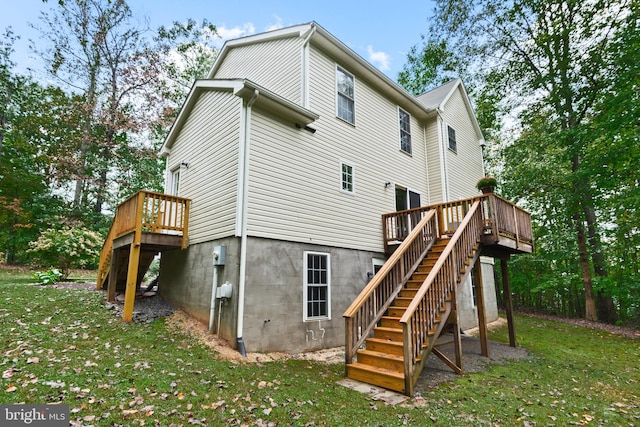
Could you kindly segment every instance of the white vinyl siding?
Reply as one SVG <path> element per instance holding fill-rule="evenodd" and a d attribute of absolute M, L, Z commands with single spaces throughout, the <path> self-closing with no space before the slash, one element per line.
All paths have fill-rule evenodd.
<path fill-rule="evenodd" d="M 169 170 L 180 170 L 180 190 L 180 196 L 192 199 L 191 214 L 189 220 L 189 243 L 198 243 L 227 236 L 234 236 L 237 189 L 239 125 L 241 106 L 241 100 L 228 91 L 211 91 L 202 93 L 176 139 L 167 160 L 167 166 Z M 189 162 L 189 168 L 180 169 L 180 162 Z"/>
<path fill-rule="evenodd" d="M 424 144 L 414 141 L 424 141 L 423 127 L 411 116 L 412 138 L 414 142 L 412 158 L 398 150 L 398 104 L 382 96 L 357 76 L 358 86 L 358 102 L 368 107 L 358 111 L 358 127 L 346 126 L 339 120 L 335 120 L 335 62 L 312 46 L 310 57 L 310 90 L 309 109 L 321 117 L 312 126 L 318 130 L 315 134 L 296 128 L 293 123 L 285 123 L 255 108 L 252 113 L 250 174 L 248 216 L 248 234 L 251 236 L 381 252 L 383 248 L 382 233 L 380 225 L 381 215 L 395 210 L 395 196 L 393 188 L 385 188 L 384 182 L 401 182 L 426 197 L 428 193 Z M 343 159 L 357 159 L 357 192 L 351 197 L 344 197 L 344 193 L 336 191 L 337 173 Z"/>
<path fill-rule="evenodd" d="M 301 104 L 302 68 L 302 40 L 296 37 L 263 42 L 245 46 L 240 46 L 230 49 L 220 67 L 213 78 L 219 79 L 232 78 L 246 78 L 262 86 L 295 103 Z"/>
<path fill-rule="evenodd" d="M 427 204 L 434 204 L 444 202 L 443 183 L 443 170 L 441 162 L 442 151 L 439 139 L 439 119 L 433 118 L 426 122 L 426 131 L 427 161 L 429 177 L 428 176 L 429 188 L 429 199 Z"/>
<path fill-rule="evenodd" d="M 448 100 L 443 113 L 443 134 L 445 147 L 448 147 L 448 137 L 447 126 L 455 129 L 457 149 L 456 153 L 445 148 L 445 153 L 448 187 L 450 200 L 462 199 L 478 195 L 478 190 L 474 187 L 477 180 L 483 176 L 481 149 L 479 142 L 480 137 L 472 124 L 472 119 L 466 106 L 459 87 Z"/>

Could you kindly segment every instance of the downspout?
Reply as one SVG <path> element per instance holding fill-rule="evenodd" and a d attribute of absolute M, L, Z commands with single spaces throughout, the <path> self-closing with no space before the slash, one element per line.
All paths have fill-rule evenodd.
<path fill-rule="evenodd" d="M 309 43 L 311 38 L 316 30 L 316 25 L 311 23 L 311 29 L 308 34 L 305 38 L 303 43 L 302 62 L 302 106 L 308 109 L 309 99 Z"/>
<path fill-rule="evenodd" d="M 425 152 L 425 169 L 426 173 L 427 195 L 427 201 L 428 205 L 432 205 L 431 198 L 431 187 L 430 182 L 429 163 L 428 146 L 427 129 L 426 124 L 423 123 L 422 128 L 423 140 L 423 144 Z"/>
<path fill-rule="evenodd" d="M 442 111 L 437 107 L 438 120 L 439 146 L 442 182 L 443 203 L 449 201 L 449 186 L 447 158 L 447 150 L 445 138 L 447 137 L 447 133 L 445 127 L 445 122 L 442 116 Z"/>
<path fill-rule="evenodd" d="M 247 237 L 248 195 L 249 171 L 250 136 L 251 114 L 251 108 L 259 96 L 259 92 L 256 88 L 252 97 L 248 102 L 245 108 L 244 123 L 243 122 L 244 132 L 244 142 L 243 170 L 242 205 L 241 236 L 238 300 L 237 337 L 237 341 L 238 351 L 246 358 L 246 352 L 243 335 L 244 300 L 245 294 L 247 255 Z"/>

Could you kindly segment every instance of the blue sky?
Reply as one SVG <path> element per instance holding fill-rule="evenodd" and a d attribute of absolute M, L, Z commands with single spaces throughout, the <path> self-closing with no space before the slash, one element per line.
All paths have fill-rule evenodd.
<path fill-rule="evenodd" d="M 405 62 L 408 49 L 420 41 L 420 35 L 426 32 L 433 6 L 430 0 L 408 0 L 398 3 L 375 0 L 356 2 L 329 0 L 320 1 L 290 0 L 227 0 L 223 1 L 187 0 L 128 0 L 129 5 L 138 19 L 148 18 L 151 28 L 190 18 L 198 20 L 205 18 L 217 26 L 222 38 L 234 38 L 280 27 L 315 21 L 394 80 Z M 28 49 L 28 39 L 40 44 L 37 33 L 27 23 L 38 24 L 40 12 L 57 6 L 57 0 L 49 0 L 47 4 L 39 0 L 0 0 L 0 31 L 9 26 L 23 38 L 16 44 L 13 58 L 21 73 L 28 68 L 38 69 L 40 63 Z"/>

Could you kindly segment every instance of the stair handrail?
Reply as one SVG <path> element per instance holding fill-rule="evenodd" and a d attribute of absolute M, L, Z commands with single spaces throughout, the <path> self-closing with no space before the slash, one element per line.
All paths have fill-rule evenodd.
<path fill-rule="evenodd" d="M 107 268 L 109 265 L 112 250 L 113 246 L 113 241 L 115 236 L 115 232 L 114 221 L 112 221 L 108 232 L 101 249 L 100 256 L 97 278 L 96 286 L 96 290 L 100 290 L 102 287 L 106 279 L 108 273 Z"/>
<path fill-rule="evenodd" d="M 365 287 L 343 315 L 345 319 L 345 359 L 347 364 L 351 363 L 356 352 L 381 318 L 404 285 L 416 269 L 426 253 L 436 241 L 438 233 L 437 228 L 437 218 L 435 210 L 427 211 L 424 216 L 407 237 Z"/>
<path fill-rule="evenodd" d="M 456 292 L 456 286 L 466 260 L 479 240 L 483 229 L 484 215 L 480 198 L 475 200 L 437 261 L 426 278 L 400 320 L 403 328 L 405 379 L 405 392 L 411 394 L 415 380 L 413 370 L 426 342 L 430 331 L 434 326 L 440 308 L 449 296 Z"/>

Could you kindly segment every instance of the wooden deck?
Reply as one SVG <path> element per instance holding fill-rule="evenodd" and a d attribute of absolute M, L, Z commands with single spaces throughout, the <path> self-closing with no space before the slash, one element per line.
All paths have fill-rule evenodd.
<path fill-rule="evenodd" d="M 478 197 L 386 214 L 382 217 L 385 249 L 390 257 L 344 314 L 345 322 L 345 360 L 347 377 L 412 395 L 414 386 L 430 353 L 434 354 L 458 374 L 462 372 L 462 356 L 457 301 L 461 285 L 473 270 L 478 306 L 478 319 L 483 355 L 488 356 L 488 347 L 480 255 L 501 258 L 504 278 L 507 274 L 506 261 L 512 254 L 533 252 L 533 237 L 529 213 L 492 193 Z M 450 360 L 433 345 L 444 330 L 453 331 L 457 360 Z M 509 305 L 507 312 L 511 345 L 516 346 L 512 312 Z M 506 280 L 504 293 L 508 293 L 508 280 Z"/>
<path fill-rule="evenodd" d="M 125 301 L 123 320 L 131 322 L 136 292 L 155 255 L 165 250 L 180 248 L 185 249 L 188 245 L 188 224 L 190 200 L 174 196 L 147 191 L 140 191 L 119 205 L 102 249 L 96 286 L 98 290 L 107 287 L 107 301 L 113 301 L 117 290 L 125 290 Z"/>

